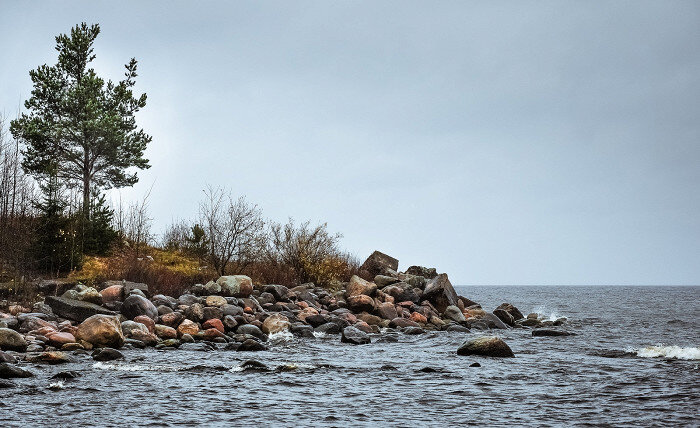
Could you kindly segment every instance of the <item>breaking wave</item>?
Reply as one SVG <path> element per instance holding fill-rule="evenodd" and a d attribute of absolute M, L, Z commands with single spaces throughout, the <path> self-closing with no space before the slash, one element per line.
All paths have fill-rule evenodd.
<path fill-rule="evenodd" d="M 638 349 L 632 351 L 639 357 L 648 358 L 665 358 L 672 359 L 695 360 L 700 360 L 700 349 L 696 347 L 685 347 L 656 345 L 658 346 L 648 346 L 644 348 Z"/>

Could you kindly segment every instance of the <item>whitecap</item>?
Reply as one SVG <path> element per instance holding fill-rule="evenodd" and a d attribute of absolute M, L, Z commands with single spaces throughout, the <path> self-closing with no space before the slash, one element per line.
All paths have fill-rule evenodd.
<path fill-rule="evenodd" d="M 286 330 L 269 335 L 268 342 L 272 344 L 277 344 L 289 342 L 293 340 L 295 336 L 290 332 Z"/>
<path fill-rule="evenodd" d="M 637 356 L 645 358 L 662 358 L 690 360 L 700 360 L 700 349 L 696 347 L 665 346 L 661 345 L 655 346 L 648 346 L 644 348 L 632 350 Z"/>
<path fill-rule="evenodd" d="M 549 310 L 542 306 L 538 306 L 540 307 L 535 308 L 532 312 L 537 314 L 539 320 L 544 321 L 550 321 L 554 322 L 561 318 L 568 318 L 561 315 L 555 310 Z"/>
<path fill-rule="evenodd" d="M 49 384 L 48 389 L 53 390 L 59 390 L 64 389 L 64 385 L 62 381 L 58 380 L 60 381 L 53 382 Z"/>
<path fill-rule="evenodd" d="M 92 367 L 96 369 L 107 370 L 126 371 L 130 372 L 145 371 L 161 371 L 166 372 L 186 370 L 186 367 L 180 367 L 164 366 L 150 365 L 128 364 L 121 363 L 119 364 L 103 362 L 95 362 Z"/>

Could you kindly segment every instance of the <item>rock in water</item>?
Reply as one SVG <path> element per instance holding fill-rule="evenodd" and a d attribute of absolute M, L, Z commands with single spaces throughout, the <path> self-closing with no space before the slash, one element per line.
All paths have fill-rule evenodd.
<path fill-rule="evenodd" d="M 4 379 L 15 378 L 23 378 L 35 376 L 31 372 L 27 371 L 8 363 L 0 363 L 0 378 Z"/>
<path fill-rule="evenodd" d="M 266 334 L 270 335 L 276 333 L 290 330 L 291 325 L 287 317 L 280 314 L 274 314 L 266 318 L 262 325 L 262 331 Z"/>
<path fill-rule="evenodd" d="M 134 294 L 132 294 L 124 300 L 121 311 L 126 318 L 131 320 L 139 316 L 143 315 L 155 320 L 158 318 L 158 311 L 154 304 L 144 297 Z"/>
<path fill-rule="evenodd" d="M 512 326 L 516 325 L 515 324 L 515 320 L 511 314 L 504 309 L 500 308 L 500 307 L 493 311 L 494 315 L 498 317 L 501 321 L 507 325 Z"/>
<path fill-rule="evenodd" d="M 9 350 L 23 352 L 25 351 L 28 345 L 25 339 L 17 332 L 13 330 L 6 328 L 0 328 L 0 349 L 5 350 Z"/>
<path fill-rule="evenodd" d="M 423 293 L 423 298 L 428 300 L 440 313 L 444 313 L 448 306 L 457 306 L 458 302 L 458 297 L 446 274 L 443 273 L 434 278 L 427 284 Z"/>
<path fill-rule="evenodd" d="M 124 357 L 122 353 L 115 349 L 111 348 L 103 348 L 93 351 L 92 358 L 97 361 L 110 361 L 118 359 L 123 359 Z"/>
<path fill-rule="evenodd" d="M 220 285 L 222 290 L 222 293 L 229 296 L 246 298 L 250 296 L 253 290 L 252 281 L 250 277 L 243 275 L 233 275 L 229 276 L 222 276 L 215 282 Z"/>
<path fill-rule="evenodd" d="M 393 272 L 395 274 L 398 269 L 398 260 L 388 255 L 378 251 L 374 251 L 366 260 L 363 264 L 360 269 L 368 272 L 371 278 L 381 274 L 382 275 Z"/>
<path fill-rule="evenodd" d="M 371 342 L 370 338 L 368 334 L 352 326 L 347 326 L 349 327 L 344 328 L 342 332 L 341 342 L 345 343 L 349 343 L 358 345 L 363 344 L 368 344 Z"/>
<path fill-rule="evenodd" d="M 458 348 L 457 353 L 459 355 L 477 355 L 495 357 L 514 357 L 514 354 L 508 345 L 504 341 L 497 337 L 491 336 L 484 336 L 469 340 L 464 343 Z"/>
<path fill-rule="evenodd" d="M 268 349 L 261 343 L 253 339 L 248 339 L 243 342 L 240 345 L 237 349 L 237 351 L 264 351 Z"/>
<path fill-rule="evenodd" d="M 52 296 L 46 296 L 44 300 L 51 308 L 53 312 L 57 315 L 74 321 L 81 322 L 92 316 L 97 314 L 110 315 L 116 315 L 116 313 L 92 303 Z"/>
<path fill-rule="evenodd" d="M 513 305 L 509 303 L 504 303 L 500 305 L 499 305 L 497 309 L 498 310 L 499 309 L 503 310 L 509 314 L 513 319 L 515 321 L 525 318 L 523 314 Z"/>
<path fill-rule="evenodd" d="M 87 319 L 77 327 L 76 338 L 88 342 L 97 347 L 102 346 L 107 347 L 120 348 L 124 342 L 124 338 L 118 318 L 114 316 L 102 315 L 98 314 L 92 316 Z"/>
<path fill-rule="evenodd" d="M 571 332 L 561 330 L 547 329 L 536 329 L 532 331 L 532 336 L 534 337 L 551 336 L 571 336 L 576 334 Z"/>
<path fill-rule="evenodd" d="M 464 315 L 460 309 L 456 306 L 450 305 L 445 309 L 444 313 L 444 317 L 447 319 L 454 320 L 452 321 L 459 322 L 466 321 Z"/>

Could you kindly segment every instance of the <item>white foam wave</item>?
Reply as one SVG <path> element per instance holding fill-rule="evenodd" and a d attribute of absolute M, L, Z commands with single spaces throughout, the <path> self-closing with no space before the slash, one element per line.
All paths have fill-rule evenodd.
<path fill-rule="evenodd" d="M 553 322 L 561 318 L 567 318 L 560 314 L 559 314 L 557 310 L 550 310 L 542 306 L 539 306 L 532 311 L 532 312 L 537 314 L 539 320 L 544 321 L 551 321 Z"/>
<path fill-rule="evenodd" d="M 60 381 L 53 382 L 49 384 L 48 388 L 52 390 L 59 390 L 64 389 L 64 385 L 62 381 L 58 380 Z"/>
<path fill-rule="evenodd" d="M 294 334 L 286 330 L 275 333 L 268 336 L 268 342 L 272 344 L 277 344 L 289 342 L 294 340 Z"/>
<path fill-rule="evenodd" d="M 655 346 L 648 346 L 644 348 L 630 350 L 635 353 L 637 356 L 645 358 L 671 358 L 687 360 L 700 360 L 700 349 L 696 347 L 692 347 L 668 346 L 659 345 Z"/>
<path fill-rule="evenodd" d="M 107 370 L 126 371 L 130 372 L 143 371 L 161 371 L 165 372 L 186 370 L 186 367 L 178 367 L 166 366 L 150 365 L 128 364 L 118 364 L 102 362 L 95 362 L 92 367 L 96 369 Z"/>
<path fill-rule="evenodd" d="M 314 331 L 313 334 L 315 338 L 324 338 L 328 336 L 326 333 L 317 331 Z"/>

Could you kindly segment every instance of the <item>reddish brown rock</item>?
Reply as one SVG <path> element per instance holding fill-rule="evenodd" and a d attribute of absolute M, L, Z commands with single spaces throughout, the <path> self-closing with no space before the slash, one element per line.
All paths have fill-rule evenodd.
<path fill-rule="evenodd" d="M 347 300 L 348 308 L 352 311 L 357 313 L 362 312 L 373 312 L 375 305 L 374 299 L 369 296 L 360 294 L 348 297 Z"/>
<path fill-rule="evenodd" d="M 219 337 L 224 337 L 224 335 L 222 332 L 215 328 L 211 328 L 204 330 L 202 333 L 203 338 L 206 340 L 212 340 Z"/>
<path fill-rule="evenodd" d="M 184 318 L 180 312 L 172 312 L 170 313 L 164 314 L 160 316 L 160 320 L 162 324 L 171 327 L 176 328 Z"/>
<path fill-rule="evenodd" d="M 145 325 L 150 333 L 154 333 L 155 323 L 149 316 L 143 315 L 141 315 L 134 318 L 134 322 L 140 323 Z"/>
<path fill-rule="evenodd" d="M 65 344 L 77 342 L 73 334 L 65 332 L 54 332 L 46 336 L 49 340 L 49 343 L 53 346 L 57 348 L 61 348 Z"/>
<path fill-rule="evenodd" d="M 102 297 L 103 303 L 113 302 L 117 301 L 121 301 L 123 297 L 123 285 L 119 284 L 120 285 L 113 285 L 106 288 L 100 291 L 99 293 Z"/>
<path fill-rule="evenodd" d="M 377 289 L 377 285 L 363 279 L 356 275 L 353 275 L 350 280 L 346 288 L 345 295 L 347 297 L 361 295 L 365 295 L 372 296 L 376 293 Z"/>
<path fill-rule="evenodd" d="M 367 323 L 363 321 L 359 321 L 353 325 L 357 329 L 366 333 L 372 333 L 373 331 L 371 326 Z"/>
<path fill-rule="evenodd" d="M 391 320 L 398 317 L 396 309 L 393 303 L 387 302 L 379 304 L 377 308 L 377 312 L 381 318 Z"/>
<path fill-rule="evenodd" d="M 416 322 L 409 319 L 403 318 L 396 318 L 392 320 L 391 321 L 389 325 L 393 328 L 414 327 L 419 327 L 419 326 Z"/>
<path fill-rule="evenodd" d="M 158 337 L 153 333 L 148 332 L 143 330 L 136 329 L 131 331 L 130 338 L 133 339 L 138 340 L 149 346 L 155 346 L 158 342 Z"/>
<path fill-rule="evenodd" d="M 165 325 L 157 324 L 154 327 L 154 333 L 159 337 L 163 339 L 173 339 L 177 338 L 177 331 L 173 328 Z"/>
<path fill-rule="evenodd" d="M 410 320 L 415 322 L 418 323 L 427 323 L 427 321 L 428 321 L 426 317 L 418 312 L 413 312 L 410 317 Z"/>
<path fill-rule="evenodd" d="M 113 316 L 97 314 L 88 318 L 78 326 L 76 339 L 84 341 L 96 346 L 105 346 L 115 348 L 120 348 L 124 342 L 124 337 L 121 329 L 121 325 L 118 318 Z"/>
<path fill-rule="evenodd" d="M 218 330 L 222 333 L 224 333 L 225 329 L 223 324 L 221 320 L 214 318 L 216 319 L 211 319 L 205 322 L 202 327 L 204 329 L 209 329 L 214 328 Z"/>

